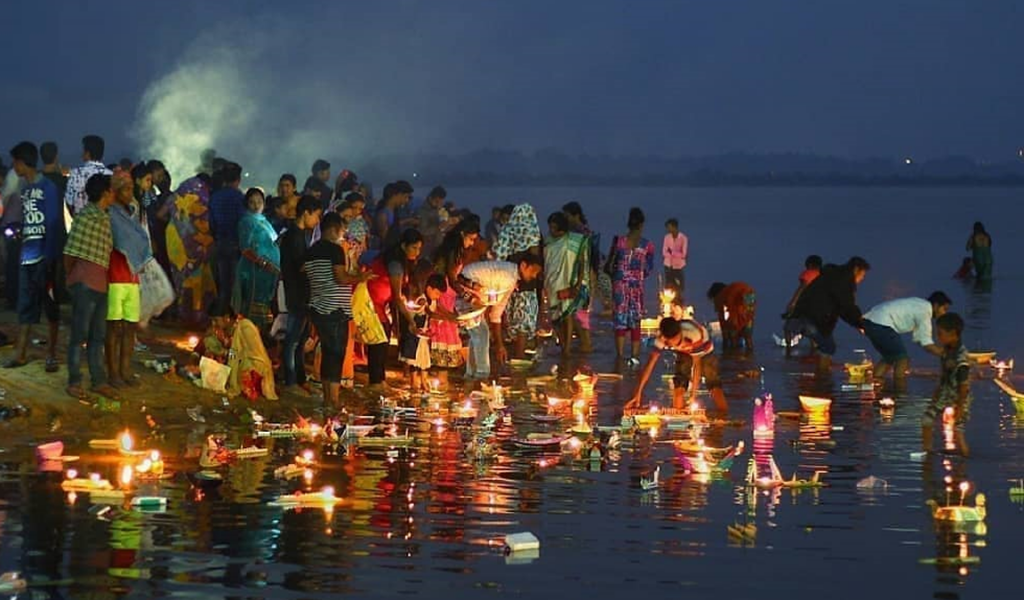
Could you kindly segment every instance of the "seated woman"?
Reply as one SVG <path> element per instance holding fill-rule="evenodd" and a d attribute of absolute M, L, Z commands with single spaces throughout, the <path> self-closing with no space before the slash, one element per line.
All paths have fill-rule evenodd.
<path fill-rule="evenodd" d="M 708 289 L 707 296 L 714 304 L 721 326 L 724 344 L 725 348 L 738 348 L 742 339 L 748 352 L 753 350 L 753 340 L 752 336 L 756 310 L 756 294 L 753 288 L 744 282 L 734 282 L 727 285 L 721 282 L 716 282 Z"/>
<path fill-rule="evenodd" d="M 227 365 L 231 369 L 226 386 L 228 397 L 234 397 L 243 394 L 252 401 L 262 396 L 269 400 L 278 399 L 275 389 L 273 371 L 270 359 L 264 346 L 259 330 L 253 322 L 241 316 L 237 316 L 230 307 L 214 306 L 209 313 L 211 320 L 210 330 L 203 339 L 201 348 L 197 348 L 197 352 L 201 355 Z"/>

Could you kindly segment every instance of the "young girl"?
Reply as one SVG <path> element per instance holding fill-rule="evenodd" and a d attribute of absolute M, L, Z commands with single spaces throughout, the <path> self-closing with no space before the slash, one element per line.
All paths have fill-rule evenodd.
<path fill-rule="evenodd" d="M 947 424 L 952 428 L 955 424 L 954 435 L 955 443 L 966 457 L 968 450 L 963 435 L 963 428 L 969 417 L 972 400 L 969 377 L 970 367 L 967 350 L 962 343 L 961 335 L 964 327 L 963 319 L 957 313 L 947 313 L 936 319 L 936 338 L 943 351 L 940 359 L 941 369 L 940 382 L 922 417 L 922 442 L 924 451 L 931 451 L 933 437 L 932 433 L 935 420 L 942 416 L 945 426 L 948 418 L 944 413 L 948 407 L 952 409 L 952 422 Z"/>
<path fill-rule="evenodd" d="M 446 276 L 435 272 L 426 280 L 425 291 L 427 301 L 428 331 L 432 372 L 438 379 L 441 390 L 448 387 L 448 371 L 462 366 L 464 362 L 462 347 L 457 321 L 457 312 L 455 307 L 457 296 L 453 288 L 447 284 Z"/>

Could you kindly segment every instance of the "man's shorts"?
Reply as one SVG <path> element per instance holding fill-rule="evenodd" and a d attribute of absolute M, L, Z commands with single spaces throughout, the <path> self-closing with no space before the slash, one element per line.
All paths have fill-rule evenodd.
<path fill-rule="evenodd" d="M 19 266 L 17 312 L 19 325 L 31 325 L 38 324 L 44 311 L 49 323 L 58 322 L 60 317 L 58 304 L 51 294 L 54 286 L 54 274 L 49 262 L 44 260 L 33 264 Z"/>
<path fill-rule="evenodd" d="M 825 335 L 808 319 L 800 317 L 788 318 L 784 326 L 784 332 L 787 338 L 792 338 L 795 334 L 799 334 L 812 340 L 820 353 L 825 355 L 832 356 L 837 352 L 836 344 L 832 334 Z"/>
<path fill-rule="evenodd" d="M 107 301 L 108 305 L 107 316 L 107 321 L 124 321 L 134 323 L 138 323 L 140 319 L 141 305 L 139 284 L 129 283 L 109 283 Z"/>
<path fill-rule="evenodd" d="M 863 323 L 864 333 L 876 350 L 881 354 L 883 363 L 892 364 L 900 360 L 908 358 L 908 353 L 901 337 L 896 331 L 889 327 L 881 325 L 865 320 Z"/>

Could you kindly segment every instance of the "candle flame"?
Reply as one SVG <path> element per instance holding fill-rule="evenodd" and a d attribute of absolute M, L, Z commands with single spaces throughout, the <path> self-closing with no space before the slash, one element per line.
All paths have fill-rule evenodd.
<path fill-rule="evenodd" d="M 133 440 L 129 431 L 125 431 L 120 437 L 120 444 L 122 449 L 126 451 L 131 451 L 133 447 Z"/>
<path fill-rule="evenodd" d="M 133 477 L 133 468 L 129 465 L 125 465 L 122 467 L 120 481 L 123 486 L 127 486 L 131 484 Z"/>
<path fill-rule="evenodd" d="M 77 470 L 72 468 L 73 469 L 68 469 L 66 472 L 66 477 L 69 479 L 73 479 L 77 478 L 78 474 Z"/>

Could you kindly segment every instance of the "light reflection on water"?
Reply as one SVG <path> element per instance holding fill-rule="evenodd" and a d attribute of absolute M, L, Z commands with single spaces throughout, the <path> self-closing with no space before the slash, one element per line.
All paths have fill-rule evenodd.
<path fill-rule="evenodd" d="M 879 411 L 876 393 L 842 392 L 839 371 L 826 381 L 813 375 L 813 364 L 799 355 L 787 360 L 769 341 L 774 310 L 791 291 L 787 285 L 758 285 L 762 307 L 756 355 L 725 357 L 723 369 L 736 417 L 750 420 L 748 400 L 761 390 L 760 380 L 738 375 L 762 365 L 779 410 L 799 411 L 798 394 L 826 395 L 835 399 L 827 421 L 779 420 L 773 442 L 752 444 L 747 426 L 707 430 L 706 443 L 720 448 L 744 440 L 749 447 L 726 476 L 685 476 L 669 441 L 686 434 L 661 430 L 654 441 L 645 434 L 627 436 L 617 457 L 596 462 L 515 449 L 508 429 L 500 429 L 493 440 L 499 454 L 489 462 L 475 462 L 463 451 L 471 433 L 452 427 L 420 433 L 422 444 L 390 460 L 380 452 L 325 458 L 311 488 L 332 485 L 345 502 L 332 511 L 313 509 L 286 511 L 266 504 L 302 484 L 274 480 L 273 469 L 299 450 L 293 442 L 276 440 L 270 457 L 233 466 L 222 487 L 197 491 L 181 476 L 160 486 L 171 503 L 166 515 L 115 510 L 101 517 L 81 495 L 70 505 L 55 476 L 39 475 L 15 456 L 27 456 L 28 441 L 2 455 L 4 471 L 0 483 L 0 570 L 23 570 L 33 582 L 62 579 L 62 585 L 34 589 L 40 597 L 137 596 L 319 598 L 333 594 L 380 595 L 409 592 L 433 597 L 455 591 L 461 596 L 517 593 L 607 596 L 612 594 L 694 592 L 732 598 L 770 597 L 814 591 L 836 597 L 923 595 L 995 597 L 1018 564 L 1024 505 L 1009 502 L 1007 479 L 1024 476 L 1024 422 L 989 381 L 974 381 L 974 412 L 967 430 L 973 456 L 919 463 L 909 458 L 920 446 L 920 417 L 934 384 L 935 363 L 915 354 L 916 374 L 890 416 Z M 925 296 L 932 287 L 947 287 L 968 321 L 967 343 L 1013 352 L 1018 332 L 999 325 L 1011 321 L 1021 286 L 1015 279 L 998 280 L 992 292 L 955 288 L 948 280 L 912 273 L 897 286 L 869 279 L 860 293 L 864 307 L 891 289 Z M 925 500 L 945 501 L 946 475 L 956 482 L 967 480 L 989 496 L 987 532 L 961 531 L 932 522 Z M 827 485 L 823 489 L 750 491 L 743 482 L 748 458 L 764 463 L 770 455 L 785 477 L 807 479 L 820 470 Z M 599 380 L 593 424 L 616 424 L 633 381 Z M 499 547 L 505 534 L 531 530 L 542 540 L 539 557 L 525 565 L 508 564 Z M 545 408 L 519 397 L 510 401 L 516 434 L 552 429 L 526 417 Z M 168 431 L 167 452 L 200 442 L 203 436 Z M 642 491 L 639 479 L 661 465 L 661 485 L 656 491 Z M 887 489 L 857 490 L 855 483 L 870 474 L 889 481 Z M 727 526 L 756 524 L 756 534 L 746 541 L 729 537 Z M 589 360 L 597 372 L 611 371 L 610 351 L 602 349 Z M 847 354 L 867 343 L 841 328 L 840 345 Z M 723 264 L 740 265 L 750 257 L 718 249 Z M 116 464 L 83 464 L 115 478 Z M 696 286 L 704 265 L 688 277 Z M 611 340 L 605 322 L 600 340 Z M 887 280 L 884 265 L 876 278 Z"/>

